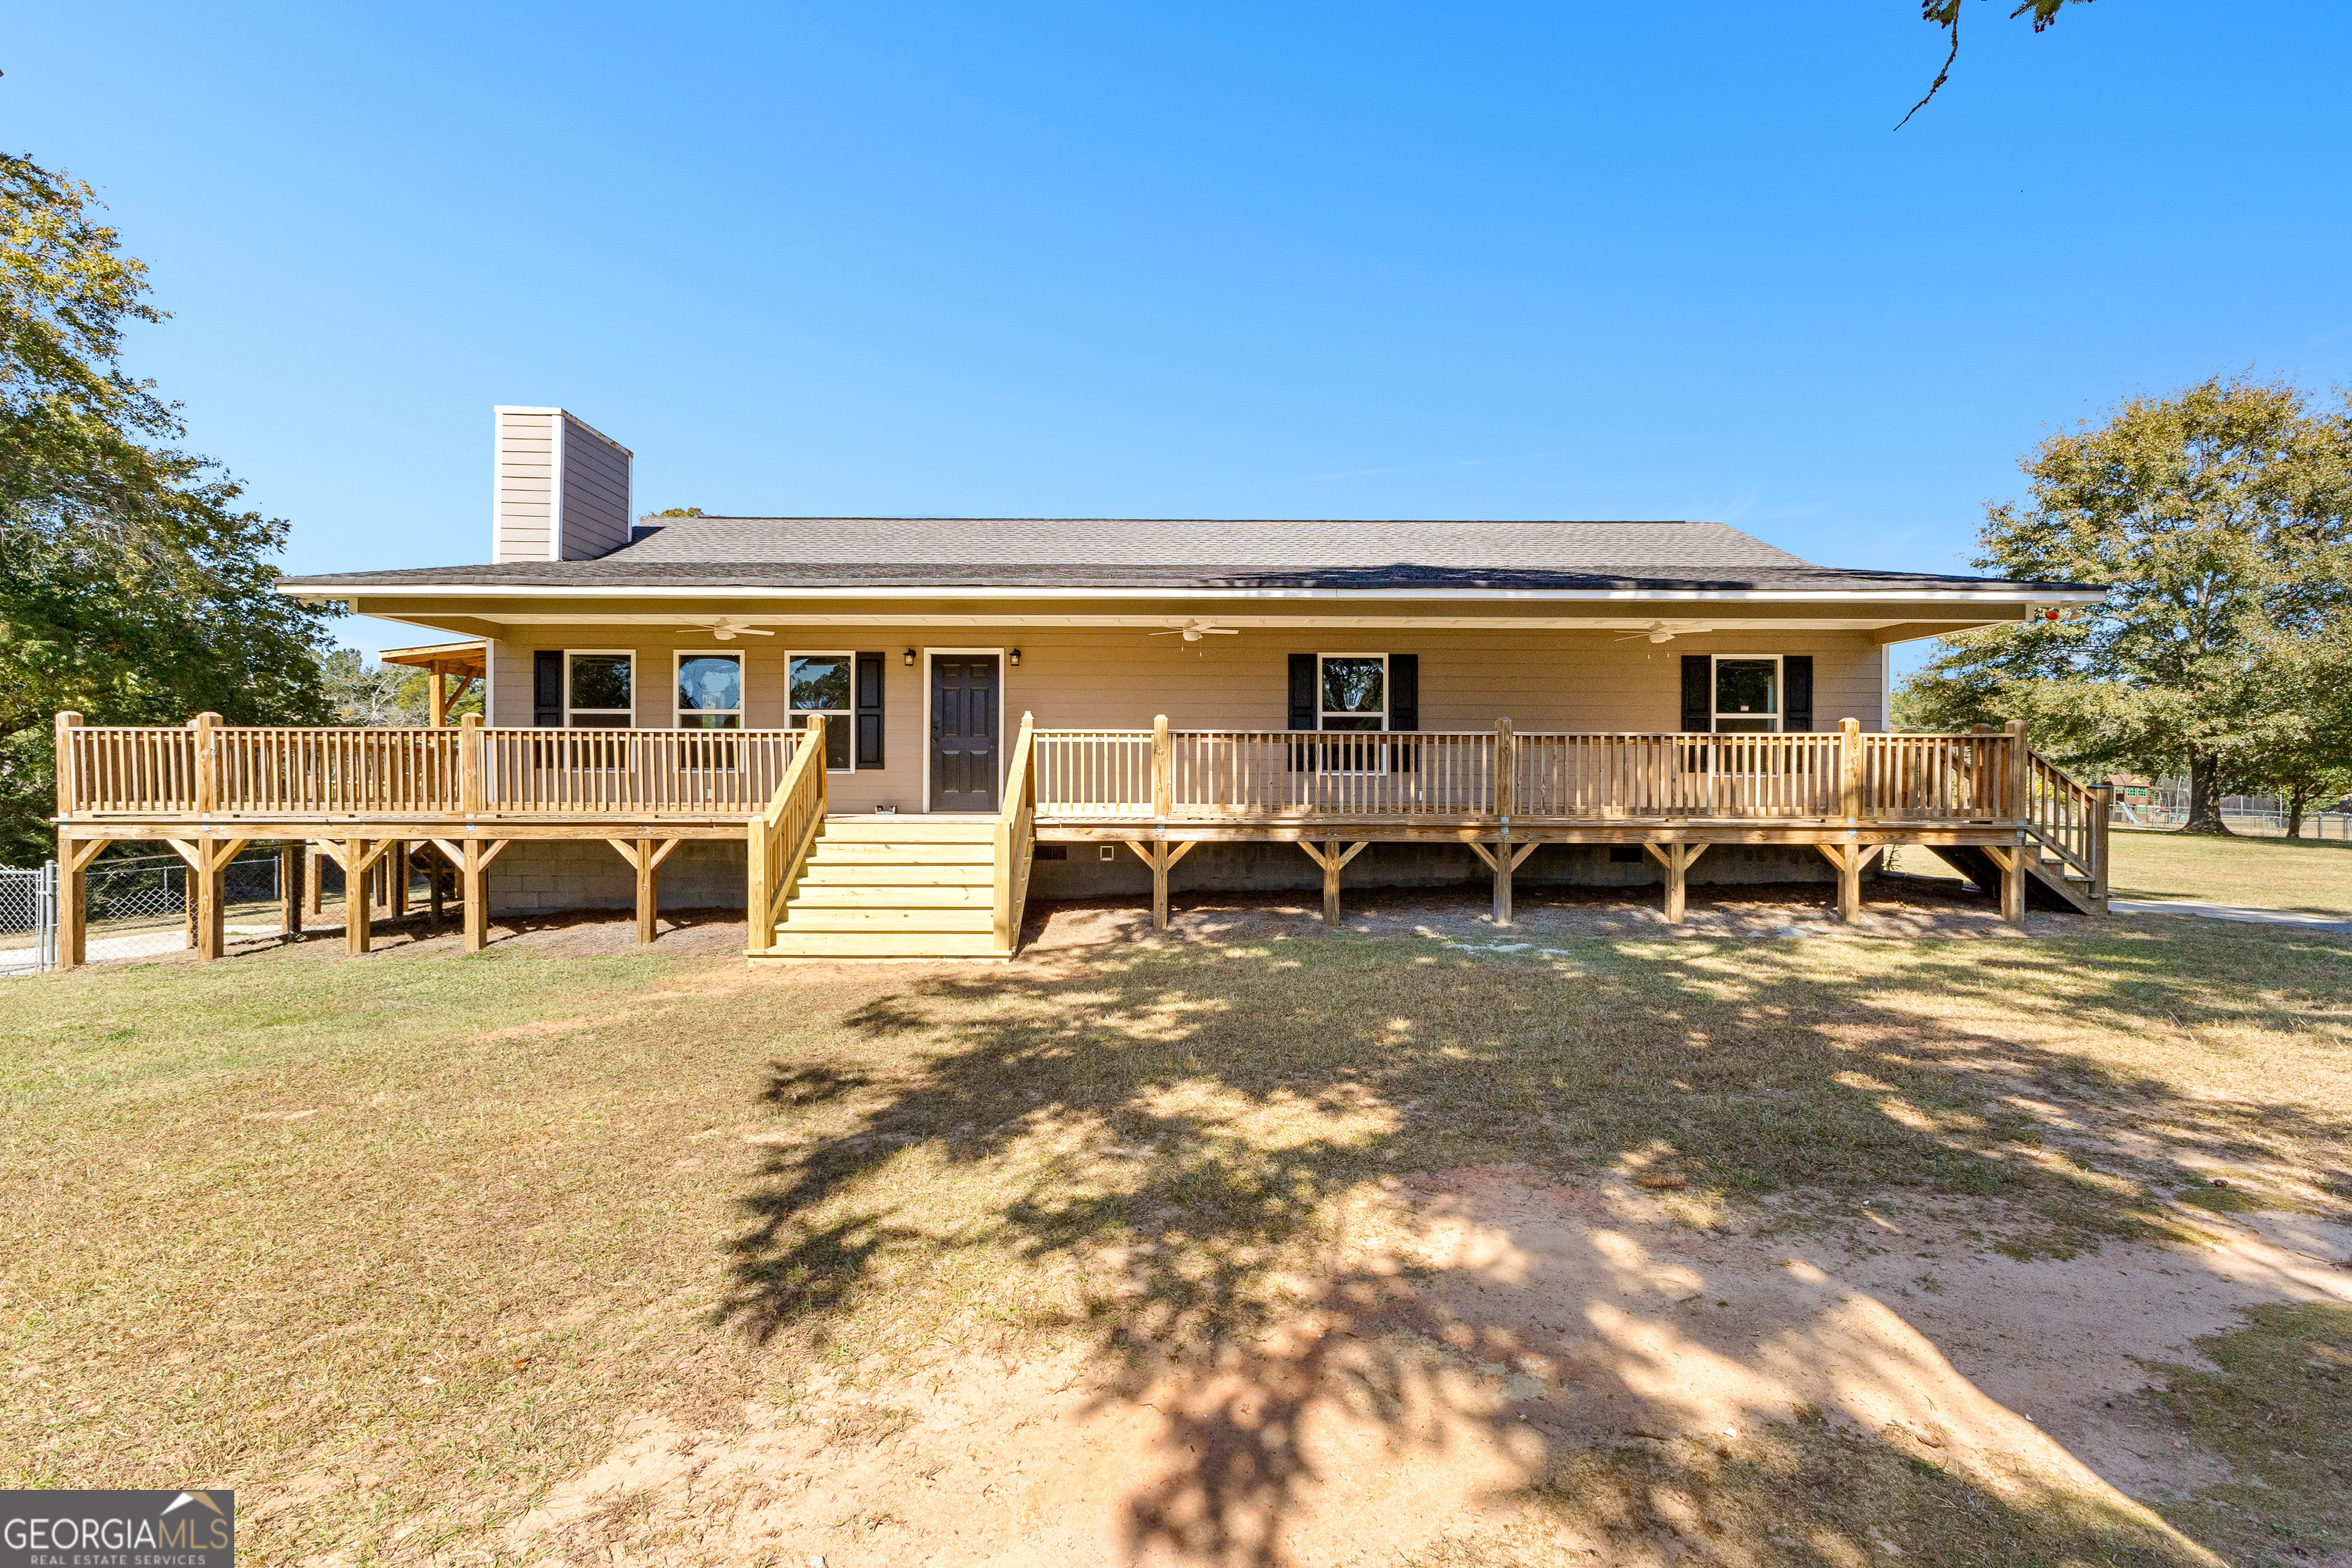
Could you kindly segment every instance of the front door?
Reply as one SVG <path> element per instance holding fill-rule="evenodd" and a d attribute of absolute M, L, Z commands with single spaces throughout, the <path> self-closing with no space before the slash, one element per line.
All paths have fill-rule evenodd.
<path fill-rule="evenodd" d="M 998 660 L 995 655 L 935 655 L 931 663 L 930 722 L 930 810 L 994 814 L 998 809 Z"/>

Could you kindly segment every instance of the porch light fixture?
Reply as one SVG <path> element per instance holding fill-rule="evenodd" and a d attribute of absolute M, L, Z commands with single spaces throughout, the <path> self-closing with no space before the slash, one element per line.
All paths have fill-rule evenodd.
<path fill-rule="evenodd" d="M 917 650 L 911 647 L 905 649 L 902 661 L 904 666 L 911 668 L 917 663 Z"/>
<path fill-rule="evenodd" d="M 1020 666 L 1022 658 L 1022 650 L 1016 647 L 1010 650 L 1009 658 L 1011 666 L 1016 668 Z"/>

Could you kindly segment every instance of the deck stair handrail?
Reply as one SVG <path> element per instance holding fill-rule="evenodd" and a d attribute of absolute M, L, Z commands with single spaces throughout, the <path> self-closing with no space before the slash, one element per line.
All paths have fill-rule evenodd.
<path fill-rule="evenodd" d="M 790 901 L 824 822 L 828 795 L 823 715 L 812 714 L 801 745 L 765 809 L 749 820 L 747 838 L 747 910 L 749 951 L 755 954 L 772 951 L 783 906 Z"/>
<path fill-rule="evenodd" d="M 2057 767 L 2038 755 L 2032 758 L 2025 822 L 2032 834 L 2045 848 L 2093 884 L 2096 893 L 2105 893 L 2105 845 L 2109 791 L 2082 784 Z"/>
<path fill-rule="evenodd" d="M 1024 711 L 1007 770 L 1003 804 L 994 827 L 994 946 L 998 952 L 1009 955 L 1017 949 L 1030 878 L 1038 799 L 1038 772 L 1035 762 L 1034 716 Z"/>
<path fill-rule="evenodd" d="M 487 728 L 475 714 L 456 727 L 276 727 L 225 725 L 206 714 L 183 727 L 86 727 L 65 714 L 58 724 L 58 811 L 72 818 L 205 816 L 276 818 L 625 817 L 635 822 L 677 817 L 735 817 L 760 810 L 775 795 L 806 731 L 631 730 Z"/>

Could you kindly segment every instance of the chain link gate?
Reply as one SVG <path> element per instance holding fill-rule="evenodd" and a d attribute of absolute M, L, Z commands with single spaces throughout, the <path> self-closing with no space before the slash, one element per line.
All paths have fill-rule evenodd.
<path fill-rule="evenodd" d="M 0 977 L 40 973 L 57 966 L 57 864 L 51 862 L 34 869 L 0 868 Z"/>

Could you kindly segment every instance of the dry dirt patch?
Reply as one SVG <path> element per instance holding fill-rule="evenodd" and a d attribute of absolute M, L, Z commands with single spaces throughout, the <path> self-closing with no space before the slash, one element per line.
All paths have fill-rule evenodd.
<path fill-rule="evenodd" d="M 2209 1486 L 2227 1470 L 2142 1394 L 2151 1363 L 2181 1357 L 2250 1306 L 2283 1300 L 2352 1304 L 2352 1272 L 2224 1222 L 2201 1242 L 2110 1246 L 2093 1258 L 2022 1262 L 1969 1246 L 1966 1214 L 1881 1204 L 1831 1229 L 1790 1234 L 1766 1215 L 1706 1233 L 1677 1223 L 1657 1201 L 1622 1182 L 1562 1186 L 1527 1168 L 1490 1166 L 1384 1184 L 1358 1215 L 1366 1242 L 1332 1274 L 1293 1281 L 1293 1308 L 1244 1341 L 1139 1359 L 1115 1375 L 1076 1344 L 1043 1354 L 941 1358 L 906 1376 L 820 1380 L 790 1407 L 749 1408 L 740 1430 L 688 1432 L 654 1419 L 507 1531 L 509 1550 L 656 1563 L 767 1560 L 865 1563 L 1324 1563 L 1429 1561 L 1819 1563 L 1957 1560 L 2035 1544 L 2083 1560 L 2212 1563 L 2131 1495 L 2163 1500 Z M 1801 1494 L 1756 1512 L 1759 1481 L 1784 1487 L 1792 1454 L 1834 1448 L 1846 1496 L 1817 1508 Z M 1935 1498 L 1890 1497 L 1871 1483 L 1874 1461 Z"/>

